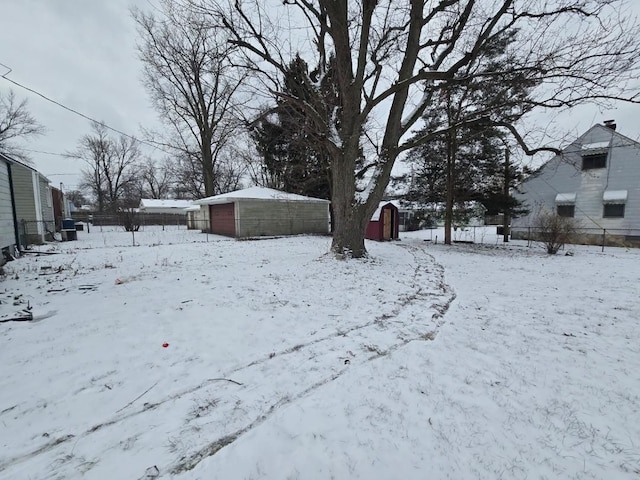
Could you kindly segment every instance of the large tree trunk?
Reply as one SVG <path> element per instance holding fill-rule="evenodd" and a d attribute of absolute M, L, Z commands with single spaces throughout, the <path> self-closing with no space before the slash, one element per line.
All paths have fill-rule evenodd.
<path fill-rule="evenodd" d="M 456 182 L 455 170 L 456 150 L 456 145 L 455 138 L 457 134 L 454 128 L 448 133 L 447 150 L 446 186 L 445 213 L 445 237 L 444 242 L 447 246 L 452 244 L 452 225 L 453 221 L 454 193 Z"/>
<path fill-rule="evenodd" d="M 358 152 L 357 144 L 354 144 L 351 148 L 347 147 L 332 159 L 332 188 L 333 226 L 333 239 L 331 249 L 337 255 L 355 258 L 361 258 L 366 256 L 365 239 L 366 228 L 372 215 L 382 196 L 379 187 L 372 190 L 365 204 L 356 197 L 354 169 Z"/>
<path fill-rule="evenodd" d="M 202 160 L 202 164 L 203 180 L 205 192 L 205 197 L 209 197 L 216 194 L 215 189 L 214 167 L 213 162 L 213 156 L 211 150 L 211 143 L 208 143 L 204 137 L 203 145 L 201 150 Z"/>

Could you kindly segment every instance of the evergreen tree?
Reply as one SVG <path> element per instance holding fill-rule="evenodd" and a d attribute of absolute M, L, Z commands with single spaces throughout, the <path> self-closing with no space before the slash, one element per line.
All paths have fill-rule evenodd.
<path fill-rule="evenodd" d="M 277 106 L 262 118 L 255 127 L 252 133 L 252 137 L 261 156 L 270 181 L 270 186 L 292 193 L 327 199 L 331 199 L 329 159 L 312 121 L 302 108 L 296 108 L 294 104 L 283 99 L 290 97 L 310 99 L 309 88 L 305 81 L 310 77 L 307 64 L 298 56 L 290 64 L 285 77 L 282 91 L 278 94 Z M 329 79 L 325 78 L 325 83 L 330 83 Z M 331 93 L 329 87 L 326 94 Z"/>
<path fill-rule="evenodd" d="M 495 125 L 506 122 L 514 123 L 527 112 L 528 96 L 537 83 L 523 71 L 514 71 L 502 77 L 500 82 L 482 80 L 495 76 L 495 72 L 508 71 L 505 66 L 514 60 L 507 49 L 517 36 L 517 31 L 509 31 L 487 43 L 483 54 L 484 62 L 473 72 L 460 72 L 456 82 L 452 82 L 448 88 L 442 89 L 437 86 L 426 86 L 424 95 L 431 98 L 431 106 L 424 114 L 425 127 L 415 134 L 417 139 L 429 132 L 442 131 L 433 140 L 410 151 L 405 161 L 411 165 L 413 173 L 409 179 L 405 176 L 404 181 L 409 183 L 408 198 L 415 201 L 432 202 L 443 202 L 445 206 L 445 243 L 451 244 L 451 230 L 456 209 L 463 212 L 466 201 L 478 201 L 493 209 L 515 213 L 517 205 L 510 195 L 504 196 L 505 169 L 504 164 L 506 133 Z M 507 183 L 511 184 L 520 174 L 510 165 L 506 171 Z M 495 189 L 498 184 L 500 193 Z"/>

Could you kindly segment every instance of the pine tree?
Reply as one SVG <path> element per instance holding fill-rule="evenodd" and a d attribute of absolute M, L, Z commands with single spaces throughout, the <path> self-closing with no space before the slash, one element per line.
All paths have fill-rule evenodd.
<path fill-rule="evenodd" d="M 412 166 L 413 172 L 407 196 L 409 200 L 427 202 L 441 202 L 445 204 L 445 243 L 451 244 L 451 229 L 456 211 L 464 213 L 466 202 L 479 201 L 492 209 L 499 208 L 504 212 L 516 213 L 516 202 L 510 195 L 504 196 L 504 153 L 506 146 L 506 133 L 494 125 L 504 122 L 514 123 L 525 114 L 528 96 L 537 83 L 524 72 L 516 71 L 505 76 L 499 81 L 483 81 L 483 77 L 491 77 L 497 72 L 506 71 L 505 65 L 513 60 L 507 48 L 517 35 L 517 31 L 511 31 L 488 42 L 483 57 L 485 61 L 477 72 L 460 72 L 458 80 L 443 90 L 435 86 L 425 88 L 425 95 L 432 97 L 431 108 L 424 113 L 425 127 L 416 133 L 416 139 L 428 132 L 441 131 L 433 140 L 410 151 L 405 161 Z M 509 184 L 520 175 L 511 165 L 508 170 Z M 501 193 L 496 193 L 497 184 Z"/>

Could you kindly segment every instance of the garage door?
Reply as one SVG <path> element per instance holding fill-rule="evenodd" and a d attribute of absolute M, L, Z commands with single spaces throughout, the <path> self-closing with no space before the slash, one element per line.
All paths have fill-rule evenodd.
<path fill-rule="evenodd" d="M 229 204 L 210 205 L 210 213 L 211 233 L 229 236 L 236 236 L 235 228 L 234 203 L 227 203 Z"/>

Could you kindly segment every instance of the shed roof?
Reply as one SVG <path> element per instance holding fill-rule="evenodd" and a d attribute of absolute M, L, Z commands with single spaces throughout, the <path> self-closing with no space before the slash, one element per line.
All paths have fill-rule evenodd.
<path fill-rule="evenodd" d="M 310 197 L 285 192 L 273 189 L 262 187 L 252 187 L 244 189 L 205 198 L 195 201 L 194 204 L 208 205 L 235 202 L 237 200 L 264 200 L 287 201 L 300 201 L 312 203 L 330 203 L 329 200 Z"/>
<path fill-rule="evenodd" d="M 383 201 L 381 202 L 380 202 L 377 208 L 371 218 L 371 221 L 379 221 L 380 217 L 383 207 L 387 205 L 391 205 L 397 208 L 398 208 L 393 201 Z"/>
<path fill-rule="evenodd" d="M 183 209 L 191 206 L 194 203 L 188 200 L 164 199 L 141 199 L 140 204 L 140 209 L 153 208 L 168 208 Z"/>

